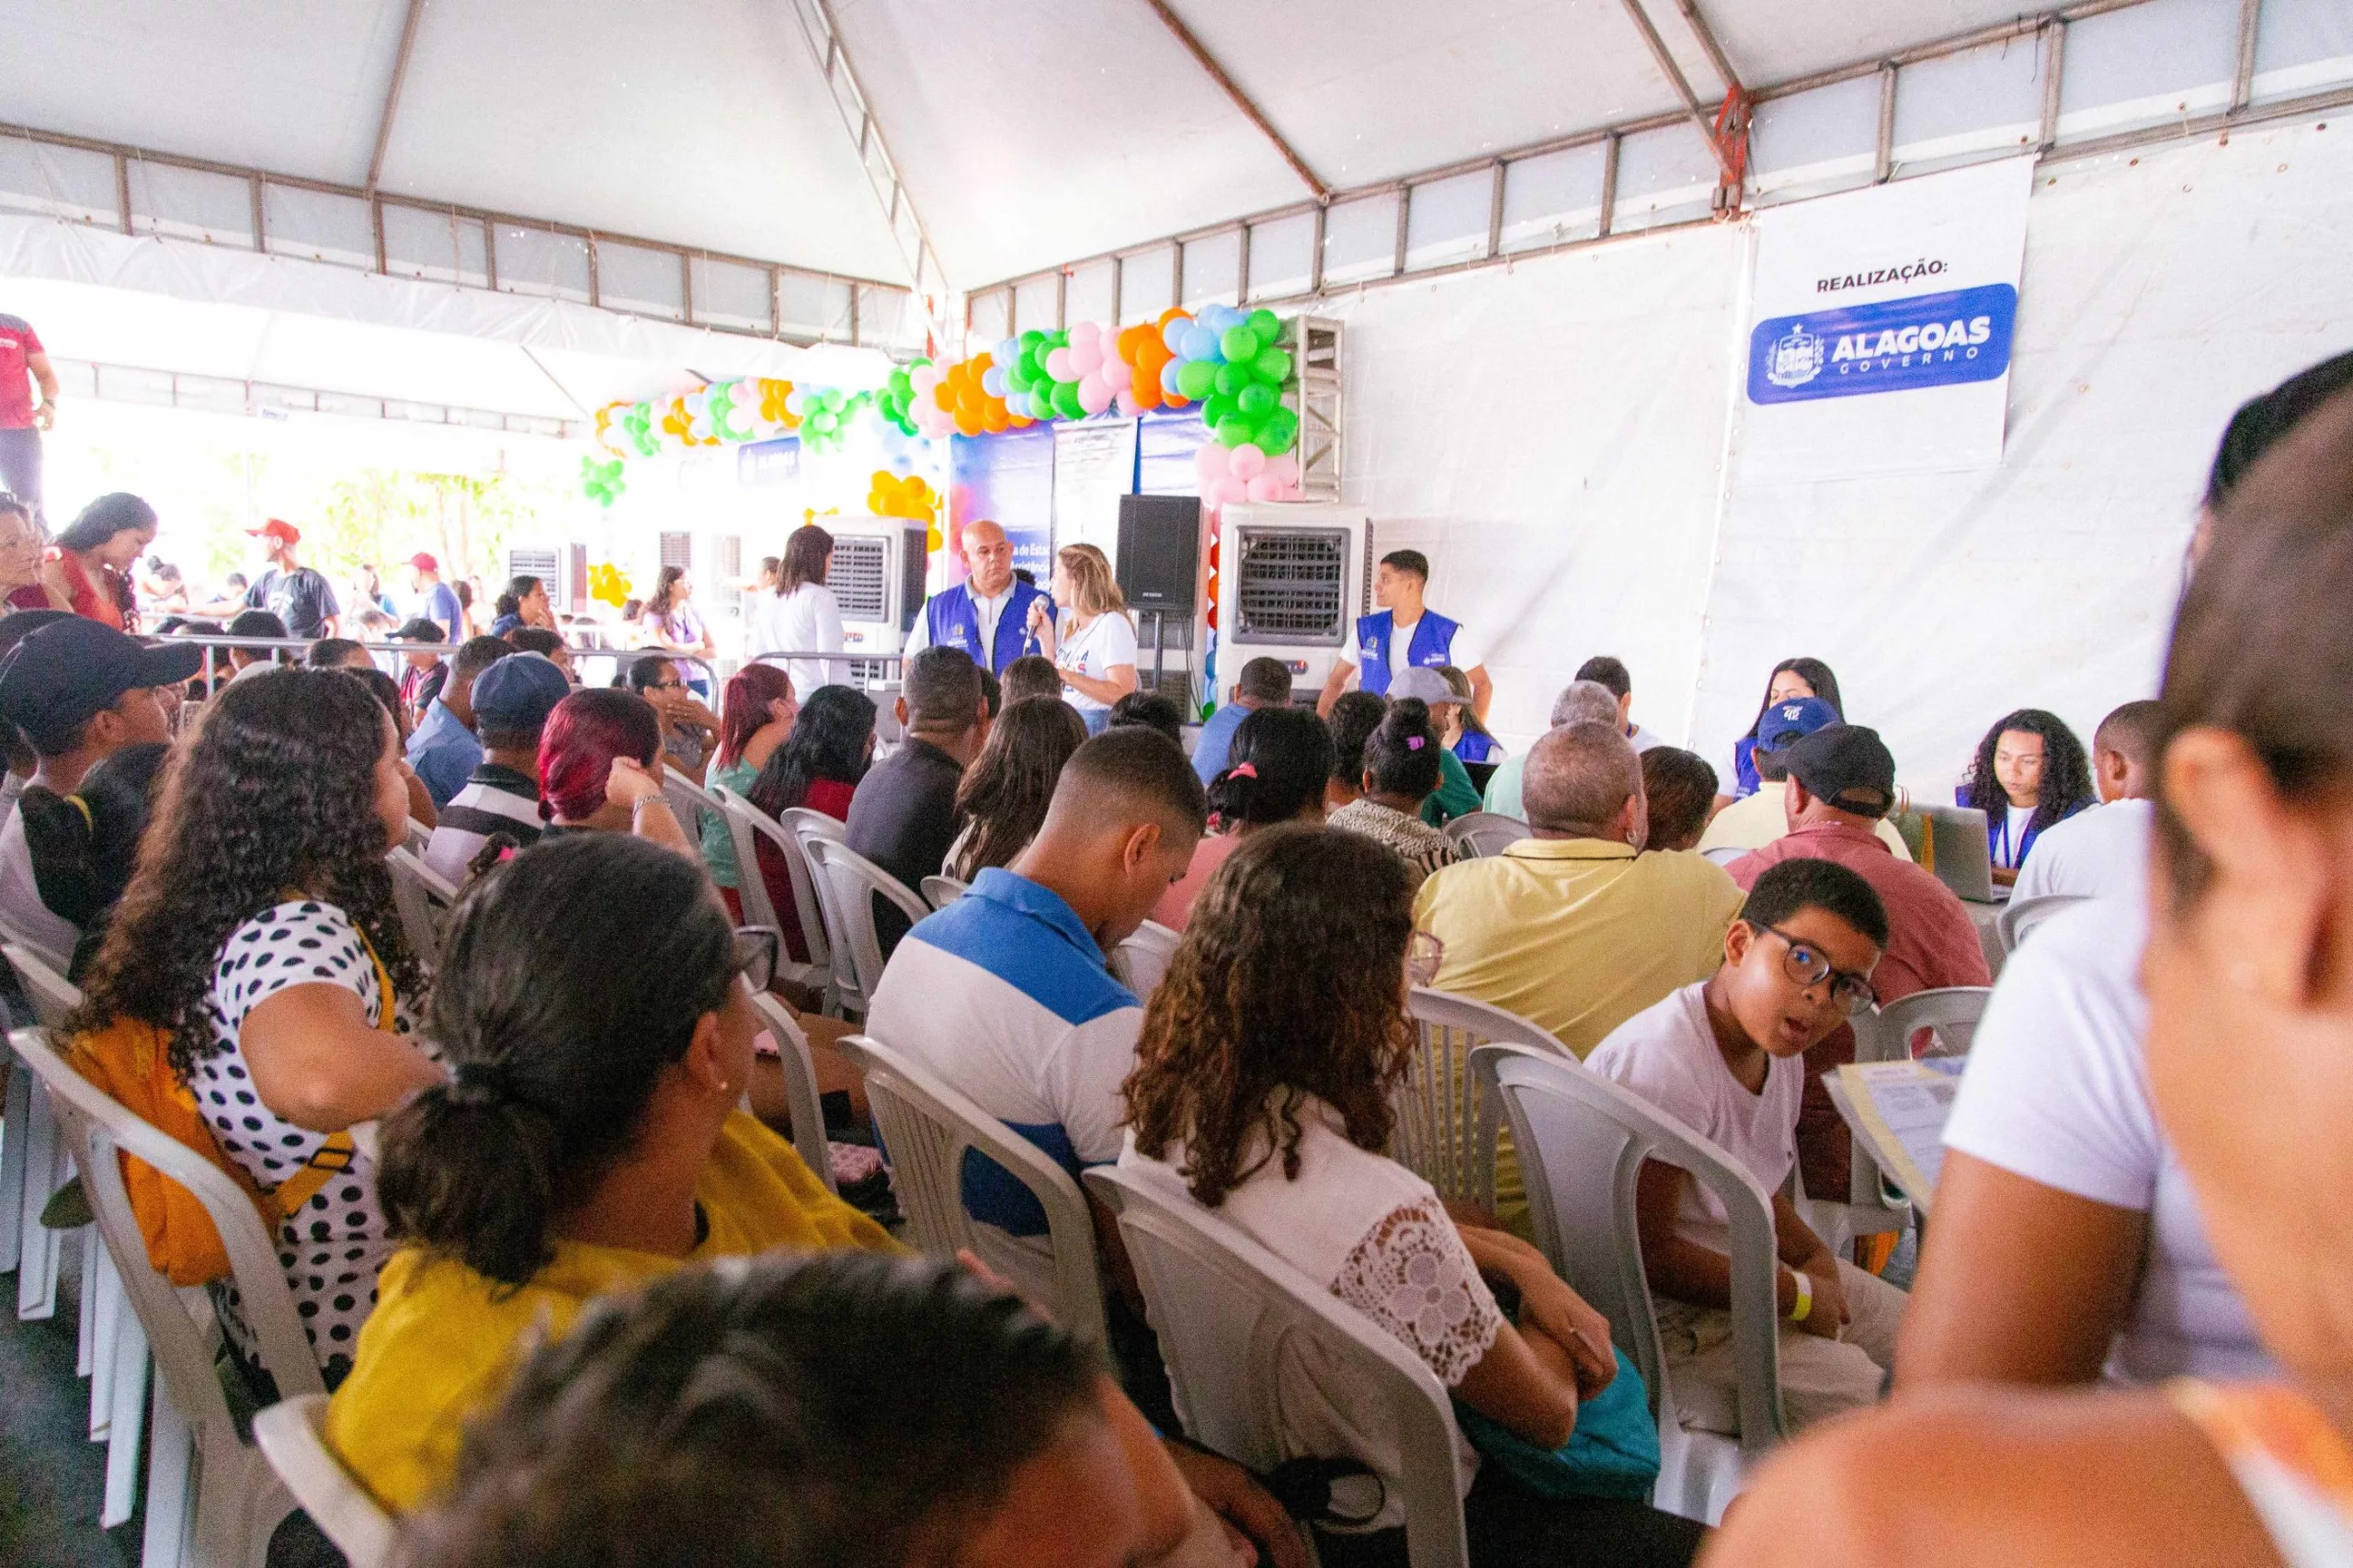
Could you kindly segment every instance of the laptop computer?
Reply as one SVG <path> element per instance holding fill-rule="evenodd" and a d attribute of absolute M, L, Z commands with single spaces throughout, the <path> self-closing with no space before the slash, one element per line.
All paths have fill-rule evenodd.
<path fill-rule="evenodd" d="M 1983 903 L 2006 903 L 2011 889 L 1995 884 L 1991 876 L 1990 838 L 1986 814 L 1978 809 L 1933 805 L 1915 805 L 1927 840 L 1922 860 L 1960 899 Z"/>

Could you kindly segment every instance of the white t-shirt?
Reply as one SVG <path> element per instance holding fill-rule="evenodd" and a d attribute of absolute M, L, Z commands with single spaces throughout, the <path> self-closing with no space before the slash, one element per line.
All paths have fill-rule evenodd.
<path fill-rule="evenodd" d="M 1795 1133 L 1806 1073 L 1802 1057 L 1770 1057 L 1762 1093 L 1752 1094 L 1735 1079 L 1724 1060 L 1705 1010 L 1702 982 L 1685 986 L 1619 1025 L 1586 1060 L 1586 1068 L 1627 1088 L 1725 1151 L 1771 1195 L 1783 1189 L 1796 1159 Z M 1686 1182 L 1676 1227 L 1681 1238 L 1720 1253 L 1729 1253 L 1729 1229 L 1722 1205 L 1696 1182 Z"/>
<path fill-rule="evenodd" d="M 2032 854 L 2021 869 L 2013 896 L 2021 899 L 2054 893 L 2129 900 L 2137 904 L 2145 898 L 2154 806 L 2148 800 L 2121 800 L 2076 813 L 2038 835 Z"/>
<path fill-rule="evenodd" d="M 0 827 L 0 915 L 57 964 L 63 974 L 83 934 L 75 926 L 51 911 L 41 899 L 20 813 L 11 806 L 5 825 Z"/>
<path fill-rule="evenodd" d="M 2020 863 L 2022 850 L 2027 847 L 2027 835 L 2038 806 L 2020 807 L 2013 804 L 2006 807 L 2006 825 L 2000 820 L 1990 823 L 1990 850 L 1993 865 L 2006 869 L 2016 869 Z M 2035 842 L 2039 846 L 2041 836 L 2038 835 Z"/>
<path fill-rule="evenodd" d="M 2130 1322 L 2109 1359 L 2111 1378 L 2144 1383 L 2180 1374 L 2239 1381 L 2275 1374 L 2236 1291 L 2214 1260 L 2188 1180 L 2155 1120 L 2142 1044 L 2149 1010 L 2138 979 L 2147 920 L 2140 905 L 2107 902 L 2067 911 L 2040 927 L 2007 961 L 1976 1034 L 1956 1104 L 1943 1133 L 1946 1146 L 2063 1192 L 2150 1216 L 2149 1242 Z"/>
<path fill-rule="evenodd" d="M 1074 619 L 1066 619 L 1056 654 L 1057 667 L 1098 680 L 1107 679 L 1112 667 L 1120 665 L 1134 666 L 1138 656 L 1135 629 L 1125 613 L 1114 611 L 1097 615 L 1082 631 L 1068 631 Z M 1106 711 L 1112 704 L 1091 698 L 1073 687 L 1065 687 L 1065 701 L 1082 711 Z"/>
<path fill-rule="evenodd" d="M 1287 1179 L 1281 1159 L 1262 1160 L 1215 1211 L 1388 1332 L 1426 1364 L 1443 1386 L 1455 1389 L 1492 1346 L 1504 1322 L 1499 1307 L 1433 1188 L 1406 1167 L 1347 1142 L 1337 1112 L 1312 1098 L 1300 1108 L 1299 1172 Z M 1276 1365 L 1276 1400 L 1283 1458 L 1354 1456 L 1384 1479 L 1389 1501 L 1374 1523 L 1383 1528 L 1403 1523 L 1402 1470 L 1392 1412 L 1302 1340 Z M 1181 1176 L 1186 1158 L 1181 1145 L 1167 1150 L 1165 1163 L 1140 1155 L 1131 1133 L 1120 1159 L 1122 1166 L 1149 1165 Z M 1458 1485 L 1467 1494 L 1479 1464 L 1476 1453 L 1457 1436 Z"/>
<path fill-rule="evenodd" d="M 756 653 L 785 650 L 836 651 L 845 647 L 845 633 L 837 600 L 828 586 L 804 582 L 787 597 L 761 591 L 753 597 L 746 653 Z M 794 659 L 780 661 L 793 683 L 796 699 L 803 700 L 820 686 L 847 681 L 848 665 L 847 660 Z"/>
<path fill-rule="evenodd" d="M 1465 672 L 1483 665 L 1483 650 L 1467 626 L 1459 625 L 1449 642 L 1446 663 Z M 1389 643 L 1388 661 L 1392 676 L 1410 666 L 1411 642 L 1420 623 L 1419 618 L 1411 622 L 1392 621 L 1392 633 Z M 1347 665 L 1360 667 L 1364 662 L 1355 620 L 1349 623 L 1348 642 L 1341 657 Z"/>

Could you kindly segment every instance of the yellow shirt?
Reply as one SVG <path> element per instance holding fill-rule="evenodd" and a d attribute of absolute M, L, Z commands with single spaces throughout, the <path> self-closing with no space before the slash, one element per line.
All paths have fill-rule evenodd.
<path fill-rule="evenodd" d="M 1552 1033 L 1580 1061 L 1624 1020 L 1678 988 L 1711 975 L 1721 962 L 1723 936 L 1745 897 L 1724 870 L 1691 852 L 1636 852 L 1624 844 L 1590 839 L 1529 839 L 1514 844 L 1501 854 L 1438 869 L 1424 886 L 1415 903 L 1416 923 L 1446 944 L 1436 987 L 1522 1015 Z"/>
<path fill-rule="evenodd" d="M 1711 821 L 1697 848 L 1702 855 L 1720 849 L 1756 850 L 1786 835 L 1788 829 L 1785 806 L 1786 780 L 1762 780 L 1756 793 L 1727 806 Z M 1912 860 L 1911 849 L 1900 832 L 1884 818 L 1875 825 L 1876 835 L 1901 859 Z"/>
<path fill-rule="evenodd" d="M 327 1442 L 379 1499 L 395 1511 L 412 1510 L 451 1478 L 466 1420 L 500 1399 L 532 1330 L 561 1336 L 592 1299 L 634 1288 L 690 1263 L 783 1248 L 897 1250 L 898 1244 L 876 1222 L 825 1190 L 787 1142 L 740 1110 L 728 1119 L 696 1188 L 709 1233 L 688 1259 L 559 1240 L 552 1258 L 525 1287 L 510 1289 L 458 1262 L 410 1247 L 397 1253 L 381 1272 L 378 1302 L 358 1339 L 353 1371 L 329 1402 L 325 1430 Z"/>

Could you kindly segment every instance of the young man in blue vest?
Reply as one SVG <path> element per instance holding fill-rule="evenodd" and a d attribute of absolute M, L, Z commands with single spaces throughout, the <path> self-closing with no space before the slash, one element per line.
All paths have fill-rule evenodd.
<path fill-rule="evenodd" d="M 960 647 L 978 665 L 996 676 L 1029 650 L 1031 607 L 1043 602 L 1051 614 L 1051 601 L 1043 591 L 1015 577 L 1014 547 L 1003 528 L 995 521 L 982 519 L 968 523 L 961 531 L 961 551 L 969 571 L 966 580 L 930 597 L 912 630 L 904 653 L 908 659 L 930 645 Z"/>
<path fill-rule="evenodd" d="M 1426 609 L 1423 600 L 1430 569 L 1426 556 L 1417 551 L 1399 550 L 1382 557 L 1374 577 L 1374 599 L 1379 610 L 1356 621 L 1349 645 L 1336 663 L 1316 707 L 1320 716 L 1327 716 L 1353 674 L 1358 677 L 1359 690 L 1386 696 L 1393 675 L 1406 668 L 1451 665 L 1465 671 L 1472 687 L 1472 710 L 1484 722 L 1493 690 L 1481 651 L 1459 623 Z"/>

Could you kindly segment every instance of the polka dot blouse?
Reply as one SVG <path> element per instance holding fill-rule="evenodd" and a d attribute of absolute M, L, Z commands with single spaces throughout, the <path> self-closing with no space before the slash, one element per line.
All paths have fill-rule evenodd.
<path fill-rule="evenodd" d="M 370 1023 L 381 1025 L 385 1000 L 374 963 L 353 921 L 338 908 L 313 901 L 291 901 L 264 911 L 233 932 L 215 964 L 208 1006 L 216 1049 L 197 1063 L 189 1085 L 225 1156 L 236 1161 L 265 1192 L 301 1171 L 328 1135 L 287 1122 L 259 1100 L 239 1040 L 242 1024 L 255 1007 L 289 986 L 323 983 L 342 986 L 357 994 Z M 279 1259 L 325 1381 L 333 1388 L 348 1370 L 359 1331 L 375 1302 L 377 1275 L 393 1249 L 375 1194 L 375 1168 L 363 1153 L 356 1153 L 350 1167 L 331 1177 L 278 1231 Z M 250 1364 L 257 1361 L 257 1346 L 244 1322 L 233 1284 L 216 1290 L 224 1329 Z M 413 1027 L 404 1006 L 395 1006 L 394 1027 L 405 1035 Z"/>

